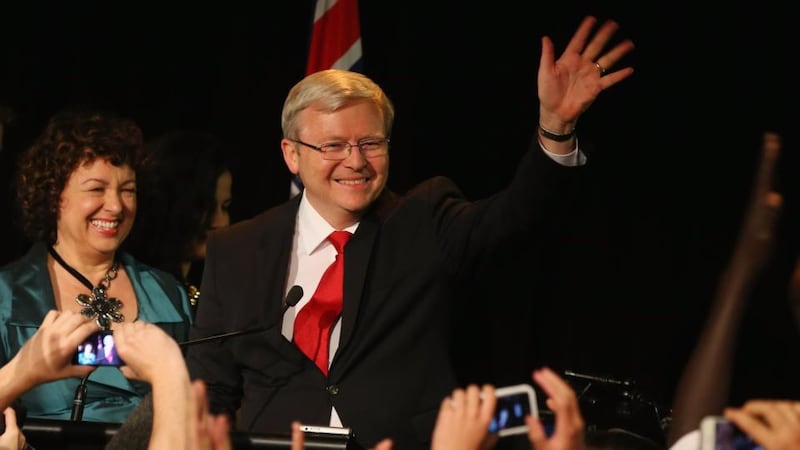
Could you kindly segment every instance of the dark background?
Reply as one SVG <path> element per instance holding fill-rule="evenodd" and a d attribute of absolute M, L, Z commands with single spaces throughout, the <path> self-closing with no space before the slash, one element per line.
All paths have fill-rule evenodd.
<path fill-rule="evenodd" d="M 396 106 L 397 118 L 392 138 L 392 188 L 402 192 L 430 175 L 445 174 L 456 180 L 470 199 L 492 194 L 508 181 L 534 133 L 538 108 L 535 83 L 542 35 L 552 36 L 558 55 L 585 14 L 616 19 L 622 26 L 615 38 L 632 38 L 637 48 L 615 67 L 634 66 L 633 77 L 603 93 L 578 124 L 582 141 L 594 143 L 590 180 L 567 225 L 557 227 L 544 242 L 518 242 L 484 262 L 490 277 L 463 288 L 458 302 L 469 307 L 456 314 L 454 339 L 457 366 L 464 382 L 489 380 L 500 384 L 529 381 L 530 370 L 541 365 L 633 381 L 648 398 L 668 405 L 680 371 L 694 341 L 737 232 L 764 129 L 778 130 L 786 138 L 778 182 L 786 201 L 776 253 L 749 312 L 736 367 L 735 397 L 792 395 L 797 398 L 797 328 L 787 310 L 785 287 L 797 253 L 796 184 L 797 155 L 790 105 L 797 105 L 798 83 L 788 65 L 794 57 L 788 10 L 775 1 L 703 6 L 695 2 L 637 2 L 417 1 L 360 1 L 365 73 L 382 85 Z M 138 120 L 148 137 L 179 127 L 205 128 L 218 133 L 235 147 L 234 220 L 243 219 L 288 198 L 289 175 L 280 156 L 280 111 L 286 91 L 303 76 L 312 9 L 307 1 L 274 1 L 152 6 L 136 3 L 53 2 L 6 9 L 0 17 L 0 101 L 11 105 L 17 113 L 1 153 L 3 187 L 10 185 L 13 162 L 57 109 L 76 103 L 98 103 Z M 5 197 L 1 264 L 17 256 L 28 246 L 15 232 L 9 194 Z"/>

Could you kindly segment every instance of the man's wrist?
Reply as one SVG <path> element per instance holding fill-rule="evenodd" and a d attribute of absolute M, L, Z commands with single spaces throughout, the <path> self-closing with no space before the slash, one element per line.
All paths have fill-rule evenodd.
<path fill-rule="evenodd" d="M 540 122 L 538 129 L 541 136 L 547 139 L 558 142 L 564 142 L 569 140 L 575 137 L 576 129 L 574 127 L 569 131 L 565 133 L 560 133 L 549 129 L 541 125 Z"/>

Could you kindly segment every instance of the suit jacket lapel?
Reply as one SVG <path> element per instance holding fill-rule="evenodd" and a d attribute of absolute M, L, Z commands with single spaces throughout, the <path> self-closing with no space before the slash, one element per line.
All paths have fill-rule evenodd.
<path fill-rule="evenodd" d="M 362 219 L 356 232 L 347 244 L 344 275 L 344 295 L 342 315 L 342 324 L 339 348 L 336 353 L 344 350 L 352 336 L 365 286 L 368 278 L 368 269 L 379 230 L 384 217 L 389 214 L 392 207 L 395 203 L 396 196 L 387 190 L 383 193 L 374 206 Z"/>
<path fill-rule="evenodd" d="M 257 249 L 255 266 L 257 289 L 253 291 L 260 297 L 255 301 L 259 305 L 258 314 L 261 326 L 278 328 L 277 337 L 283 337 L 280 333 L 280 326 L 282 319 L 281 313 L 284 299 L 284 292 L 291 256 L 292 243 L 300 195 L 279 207 L 275 220 L 267 220 L 262 237 Z"/>

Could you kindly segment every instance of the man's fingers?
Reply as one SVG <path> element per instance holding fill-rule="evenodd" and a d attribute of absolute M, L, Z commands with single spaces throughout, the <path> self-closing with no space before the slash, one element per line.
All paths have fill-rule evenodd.
<path fill-rule="evenodd" d="M 595 61 L 601 53 L 613 34 L 618 30 L 619 26 L 614 20 L 608 20 L 600 27 L 582 53 L 583 58 L 591 61 Z M 609 65 L 616 61 L 606 61 Z M 606 70 L 610 66 L 603 66 Z"/>
<path fill-rule="evenodd" d="M 567 52 L 582 53 L 584 46 L 597 20 L 594 16 L 587 16 L 582 21 L 577 30 L 569 42 L 565 50 Z"/>

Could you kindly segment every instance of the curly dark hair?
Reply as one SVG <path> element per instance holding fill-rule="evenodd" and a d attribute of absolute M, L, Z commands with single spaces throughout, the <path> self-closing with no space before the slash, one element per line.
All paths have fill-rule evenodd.
<path fill-rule="evenodd" d="M 19 156 L 17 171 L 17 196 L 20 215 L 20 224 L 26 237 L 34 241 L 44 241 L 48 244 L 55 243 L 60 200 L 61 195 L 71 174 L 80 166 L 101 157 L 116 166 L 128 165 L 136 172 L 145 162 L 141 160 L 143 154 L 143 138 L 141 128 L 132 120 L 121 118 L 113 113 L 80 107 L 64 109 L 51 117 L 44 131 L 25 152 Z"/>

